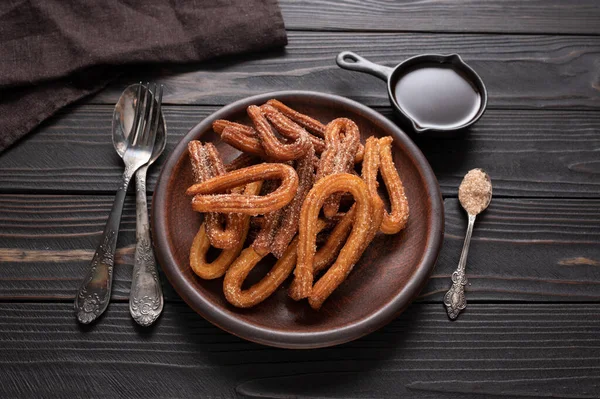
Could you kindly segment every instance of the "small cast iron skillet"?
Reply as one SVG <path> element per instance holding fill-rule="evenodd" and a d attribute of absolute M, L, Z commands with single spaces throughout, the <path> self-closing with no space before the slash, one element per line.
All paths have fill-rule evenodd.
<path fill-rule="evenodd" d="M 415 56 L 404 61 L 393 68 L 374 63 L 350 51 L 342 51 L 336 58 L 337 65 L 344 69 L 367 73 L 377 77 L 387 82 L 388 94 L 390 101 L 400 117 L 411 125 L 416 133 L 451 133 L 459 131 L 473 124 L 480 119 L 484 112 L 487 104 L 487 92 L 483 81 L 473 69 L 464 62 L 458 54 L 444 55 L 428 54 Z M 455 76 L 462 78 L 466 83 L 472 87 L 474 94 L 479 98 L 471 105 L 475 108 L 469 114 L 469 118 L 458 124 L 454 123 L 429 125 L 422 124 L 412 116 L 397 100 L 395 93 L 396 86 L 404 76 L 418 69 L 435 67 L 437 64 L 441 68 L 448 68 L 456 72 Z M 449 87 L 444 87 L 444 78 L 449 75 L 441 73 L 439 77 L 434 75 L 431 83 L 439 85 L 440 92 Z M 445 107 L 441 104 L 430 108 L 432 113 L 448 112 L 452 104 Z"/>

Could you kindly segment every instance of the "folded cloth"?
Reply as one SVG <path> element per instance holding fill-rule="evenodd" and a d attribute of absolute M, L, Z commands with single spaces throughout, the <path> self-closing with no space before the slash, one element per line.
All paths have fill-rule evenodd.
<path fill-rule="evenodd" d="M 220 56 L 262 50 L 285 45 L 287 41 L 282 17 L 276 0 L 113 0 L 94 1 L 80 0 L 0 0 L 0 152 L 5 149 L 59 109 L 101 89 L 122 72 L 126 65 L 154 63 L 188 63 L 201 61 Z"/>

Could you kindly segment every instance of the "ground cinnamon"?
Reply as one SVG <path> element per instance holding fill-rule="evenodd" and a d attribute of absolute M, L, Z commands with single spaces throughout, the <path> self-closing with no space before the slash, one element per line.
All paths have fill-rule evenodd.
<path fill-rule="evenodd" d="M 492 193 L 492 185 L 489 177 L 482 169 L 471 169 L 464 178 L 459 188 L 459 201 L 468 214 L 472 215 L 476 215 L 486 209 L 490 201 Z"/>

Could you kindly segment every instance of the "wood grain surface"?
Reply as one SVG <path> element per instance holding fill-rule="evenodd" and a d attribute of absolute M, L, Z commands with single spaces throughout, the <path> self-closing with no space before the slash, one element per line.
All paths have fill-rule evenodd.
<path fill-rule="evenodd" d="M 504 196 L 571 197 L 600 197 L 600 160 L 597 154 L 600 143 L 600 113 L 580 111 L 535 111 L 489 110 L 472 129 L 463 136 L 449 139 L 414 138 L 432 166 L 445 196 L 456 196 L 460 182 L 467 171 L 475 167 L 483 167 L 494 180 L 494 194 Z M 110 133 L 110 120 L 113 107 L 85 105 L 65 111 L 47 123 L 35 134 L 29 135 L 10 151 L 0 156 L 0 192 L 88 192 L 113 194 L 121 179 L 122 162 L 112 147 Z M 199 107 L 167 106 L 165 110 L 169 136 L 165 154 L 169 153 L 188 130 L 220 107 Z M 163 155 L 150 170 L 148 189 L 152 191 L 161 166 L 165 159 Z M 376 109 L 396 121 L 389 107 Z"/>
<path fill-rule="evenodd" d="M 165 101 L 171 104 L 188 104 L 205 105 L 226 104 L 245 97 L 270 91 L 286 90 L 317 90 L 354 99 L 371 106 L 389 105 L 385 83 L 369 75 L 342 70 L 335 63 L 335 58 L 342 50 L 351 50 L 373 61 L 393 66 L 414 55 L 429 53 L 447 54 L 458 53 L 482 78 L 489 93 L 488 108 L 511 108 L 596 109 L 600 107 L 598 64 L 600 60 L 600 40 L 594 36 L 500 35 L 411 33 L 288 32 L 289 43 L 284 50 L 224 59 L 199 65 L 147 68 L 124 77 L 94 98 L 91 102 L 114 104 L 125 86 L 145 79 L 156 80 L 166 85 Z"/>
<path fill-rule="evenodd" d="M 572 3 L 558 0 L 530 0 L 526 2 L 516 0 L 492 1 L 470 0 L 392 1 L 380 0 L 347 1 L 343 0 L 281 0 L 280 2 L 287 29 L 294 30 L 386 31 L 422 31 L 516 33 L 600 34 L 600 8 L 595 0 L 579 0 Z"/>
<path fill-rule="evenodd" d="M 483 167 L 493 179 L 495 195 L 507 196 L 566 197 L 600 197 L 600 160 L 598 156 L 600 145 L 600 112 L 562 111 L 489 110 L 477 124 L 463 136 L 450 139 L 414 138 L 432 166 L 445 196 L 456 196 L 459 183 L 469 169 Z M 114 194 L 122 173 L 122 162 L 111 145 L 111 126 L 112 106 L 84 105 L 64 111 L 47 123 L 36 133 L 28 136 L 15 147 L 0 157 L 0 192 L 45 192 L 58 193 L 73 192 Z M 165 112 L 168 128 L 168 143 L 165 154 L 169 154 L 180 139 L 195 125 L 220 107 L 214 106 L 205 107 L 167 106 Z M 150 170 L 148 189 L 153 190 L 159 170 L 167 156 L 163 155 Z M 396 121 L 389 106 L 377 110 Z"/>
<path fill-rule="evenodd" d="M 596 0 L 468 1 L 453 0 L 407 1 L 367 0 L 280 0 L 290 44 L 284 49 L 221 59 L 199 65 L 136 67 L 99 94 L 63 111 L 0 157 L 0 397 L 281 398 L 459 398 L 520 397 L 600 398 L 600 155 L 600 8 Z M 127 197 L 118 245 L 112 305 L 98 324 L 87 328 L 76 325 L 71 302 L 106 220 L 122 167 L 109 139 L 112 108 L 124 87 L 145 78 L 165 83 L 169 140 L 167 153 L 192 126 L 225 104 L 254 94 L 285 89 L 318 90 L 356 99 L 392 118 L 384 83 L 371 76 L 342 70 L 335 65 L 335 55 L 347 49 L 389 66 L 421 53 L 458 53 L 482 76 L 489 92 L 489 109 L 468 134 L 450 140 L 414 138 L 432 165 L 445 196 L 446 224 L 445 242 L 433 277 L 415 304 L 394 323 L 358 341 L 333 348 L 310 351 L 283 351 L 245 342 L 209 324 L 182 302 L 162 276 L 167 302 L 164 315 L 153 329 L 141 329 L 130 319 L 127 309 L 134 245 L 134 200 Z M 466 170 L 482 166 L 493 178 L 495 195 L 491 207 L 476 222 L 468 264 L 467 309 L 456 322 L 449 322 L 441 301 L 459 257 L 467 222 L 456 198 L 457 187 Z M 153 190 L 161 160 L 150 174 L 149 191 Z"/>
<path fill-rule="evenodd" d="M 489 209 L 479 217 L 475 227 L 467 269 L 470 284 L 467 288 L 469 301 L 600 301 L 600 200 L 528 199 L 501 199 L 494 199 Z M 0 220 L 0 300 L 67 300 L 73 298 L 79 282 L 87 269 L 112 204 L 112 196 L 73 195 L 59 196 L 0 195 L 0 207 L 4 210 Z M 445 201 L 446 224 L 444 245 L 432 277 L 418 300 L 440 303 L 450 284 L 450 275 L 457 266 L 466 228 L 466 215 L 454 197 Z M 119 236 L 112 298 L 125 301 L 129 295 L 135 240 L 135 203 L 132 196 L 126 202 Z M 163 287 L 167 300 L 180 301 L 162 274 Z"/>
<path fill-rule="evenodd" d="M 0 362 L 0 397 L 39 397 L 39 392 L 52 392 L 52 398 L 93 397 L 133 397 L 146 398 L 185 397 L 208 398 L 358 398 L 441 398 L 538 397 L 597 398 L 599 393 L 600 327 L 600 310 L 597 305 L 581 304 L 567 305 L 471 304 L 458 321 L 449 322 L 442 304 L 414 304 L 398 319 L 379 331 L 352 343 L 323 350 L 290 351 L 263 347 L 224 333 L 205 321 L 183 304 L 166 304 L 164 314 L 151 329 L 140 329 L 129 317 L 126 303 L 112 303 L 99 324 L 86 328 L 77 326 L 70 303 L 2 303 L 0 307 L 0 350 L 3 356 Z"/>

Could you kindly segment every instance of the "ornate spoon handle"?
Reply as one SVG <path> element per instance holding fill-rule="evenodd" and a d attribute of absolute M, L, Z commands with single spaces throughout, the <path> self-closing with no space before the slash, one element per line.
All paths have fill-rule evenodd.
<path fill-rule="evenodd" d="M 456 270 L 452 275 L 452 286 L 444 297 L 444 303 L 446 307 L 449 318 L 453 320 L 457 318 L 458 314 L 465 308 L 467 303 L 464 291 L 464 288 L 468 281 L 465 272 L 467 257 L 474 224 L 476 217 L 475 215 L 468 215 L 468 226 L 462 251 L 458 266 Z"/>
<path fill-rule="evenodd" d="M 150 238 L 146 193 L 146 177 L 148 165 L 143 165 L 136 174 L 136 245 L 129 306 L 131 315 L 136 322 L 143 326 L 149 326 L 159 317 L 163 308 L 163 296 L 154 255 Z"/>
<path fill-rule="evenodd" d="M 92 259 L 90 267 L 79 288 L 75 300 L 75 311 L 78 321 L 83 324 L 89 324 L 100 316 L 106 309 L 110 301 L 115 251 L 120 222 L 127 189 L 130 180 L 135 170 L 129 167 L 124 170 L 122 183 L 117 191 L 109 217 L 104 229 L 100 242 Z"/>

